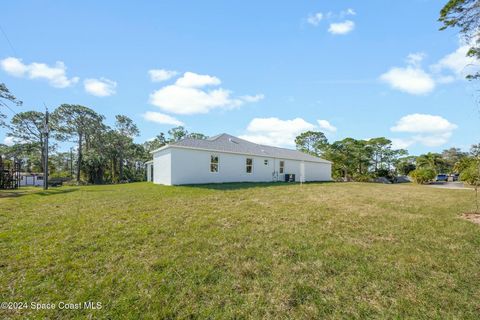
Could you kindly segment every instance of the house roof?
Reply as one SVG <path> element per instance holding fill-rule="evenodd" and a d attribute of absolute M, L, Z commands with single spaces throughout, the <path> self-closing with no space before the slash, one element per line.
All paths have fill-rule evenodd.
<path fill-rule="evenodd" d="M 171 147 L 175 147 L 222 152 L 242 154 L 287 159 L 304 161 L 330 163 L 329 161 L 295 150 L 257 144 L 236 137 L 228 134 L 223 133 L 206 139 L 200 139 L 186 138 L 163 147 L 153 152 Z"/>

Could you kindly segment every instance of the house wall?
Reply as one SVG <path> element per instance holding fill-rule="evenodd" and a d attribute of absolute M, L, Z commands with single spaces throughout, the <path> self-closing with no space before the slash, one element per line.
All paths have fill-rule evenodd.
<path fill-rule="evenodd" d="M 273 158 L 241 155 L 226 153 L 187 149 L 172 148 L 172 184 L 188 184 L 209 183 L 232 182 L 253 182 L 272 181 L 273 163 Z M 215 173 L 210 172 L 210 167 L 211 155 L 217 155 L 219 158 L 219 171 Z M 253 173 L 246 173 L 246 158 L 253 158 Z M 264 160 L 269 160 L 267 165 L 264 164 Z"/>
<path fill-rule="evenodd" d="M 154 183 L 170 185 L 211 183 L 234 182 L 264 182 L 275 181 L 274 173 L 277 173 L 277 181 L 284 181 L 284 174 L 279 173 L 280 161 L 285 161 L 285 174 L 295 174 L 298 182 L 300 179 L 300 171 L 301 161 L 284 159 L 277 159 L 270 157 L 249 156 L 245 155 L 189 149 L 175 148 L 168 148 L 154 154 Z M 305 162 L 305 181 L 327 181 L 331 180 L 331 164 L 327 163 Z M 219 172 L 214 173 L 210 172 L 210 167 L 211 155 L 217 155 L 219 158 Z M 246 171 L 246 158 L 253 158 L 253 173 L 247 173 Z M 268 164 L 263 163 L 268 159 Z"/>
<path fill-rule="evenodd" d="M 152 175 L 151 175 L 153 167 L 153 163 L 147 163 L 146 166 L 146 175 L 147 181 L 152 182 Z"/>
<path fill-rule="evenodd" d="M 153 182 L 156 184 L 172 185 L 172 165 L 171 148 L 167 148 L 169 149 L 162 150 L 153 154 L 153 169 L 154 177 Z"/>
<path fill-rule="evenodd" d="M 323 163 L 309 162 L 305 162 L 305 171 L 306 181 L 330 181 L 332 180 L 331 167 L 332 167 L 331 163 Z"/>

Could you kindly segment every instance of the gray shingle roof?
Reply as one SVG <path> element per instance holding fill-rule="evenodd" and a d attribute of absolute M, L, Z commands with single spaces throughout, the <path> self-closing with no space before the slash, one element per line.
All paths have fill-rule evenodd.
<path fill-rule="evenodd" d="M 186 138 L 174 143 L 169 144 L 172 148 L 176 146 L 181 147 L 200 149 L 223 152 L 229 152 L 252 155 L 297 160 L 301 160 L 305 161 L 330 163 L 329 161 L 295 150 L 288 149 L 257 144 L 229 135 L 224 133 L 224 134 L 217 135 L 204 140 L 198 139 Z"/>

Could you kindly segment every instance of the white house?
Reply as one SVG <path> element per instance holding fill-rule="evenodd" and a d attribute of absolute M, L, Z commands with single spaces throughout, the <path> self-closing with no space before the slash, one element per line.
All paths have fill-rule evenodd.
<path fill-rule="evenodd" d="M 227 134 L 222 134 L 204 140 L 188 138 L 166 145 L 152 152 L 154 159 L 146 163 L 147 171 L 147 180 L 157 184 L 170 185 L 217 183 L 232 182 L 251 182 L 294 181 L 331 181 L 331 162 L 323 159 L 294 150 L 256 144 Z"/>

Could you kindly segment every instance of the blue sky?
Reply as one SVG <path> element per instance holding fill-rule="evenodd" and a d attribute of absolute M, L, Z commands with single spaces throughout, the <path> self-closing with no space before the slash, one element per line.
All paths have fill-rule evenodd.
<path fill-rule="evenodd" d="M 413 154 L 442 150 L 453 145 L 465 149 L 480 141 L 480 116 L 475 100 L 478 84 L 461 80 L 470 62 L 463 57 L 465 48 L 454 29 L 440 32 L 437 20 L 442 1 L 424 0 L 389 1 L 370 1 L 166 1 L 137 1 L 128 3 L 115 1 L 23 1 L 3 3 L 1 25 L 12 45 L 0 33 L 0 78 L 25 104 L 17 111 L 42 110 L 44 103 L 52 109 L 62 103 L 85 105 L 106 116 L 111 125 L 116 114 L 124 114 L 132 118 L 141 130 L 140 142 L 181 123 L 190 131 L 213 135 L 225 132 L 261 143 L 292 147 L 294 135 L 309 129 L 322 130 L 332 142 L 346 137 L 365 138 L 383 136 L 393 139 L 396 146 L 405 147 Z M 4 140 L 6 132 L 1 129 L 0 140 Z"/>

